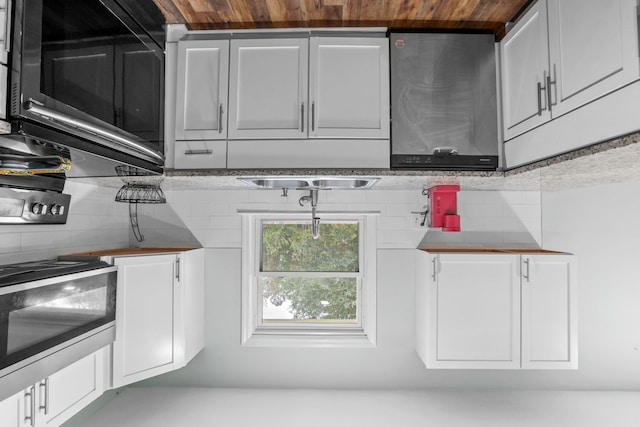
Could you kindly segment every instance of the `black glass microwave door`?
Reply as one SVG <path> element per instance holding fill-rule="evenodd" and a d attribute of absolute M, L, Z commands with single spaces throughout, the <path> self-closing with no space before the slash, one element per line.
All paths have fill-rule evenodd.
<path fill-rule="evenodd" d="M 62 0 L 43 0 L 42 14 L 40 90 L 47 97 L 70 106 L 102 121 L 115 126 L 148 141 L 157 142 L 160 137 L 160 105 L 159 98 L 162 94 L 162 64 L 155 50 L 151 49 L 127 28 L 124 23 L 106 8 L 100 1 L 92 0 L 73 2 Z"/>
<path fill-rule="evenodd" d="M 36 354 L 115 319 L 115 272 L 107 274 L 100 275 L 7 294 L 0 297 L 2 332 L 2 359 L 0 363 L 0 369 Z"/>

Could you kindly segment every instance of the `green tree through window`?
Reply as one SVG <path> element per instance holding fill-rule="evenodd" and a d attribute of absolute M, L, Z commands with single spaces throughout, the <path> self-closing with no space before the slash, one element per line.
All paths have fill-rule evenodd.
<path fill-rule="evenodd" d="M 262 221 L 262 253 L 261 262 L 263 301 L 266 307 L 270 304 L 277 307 L 286 306 L 289 313 L 289 318 L 280 317 L 274 318 L 265 317 L 263 321 L 306 321 L 355 323 L 358 313 L 358 286 L 357 279 L 344 273 L 357 273 L 359 269 L 359 223 L 355 221 L 321 223 L 320 239 L 313 239 L 309 221 Z M 322 273 L 320 274 L 298 274 L 294 273 Z M 286 276 L 277 273 L 288 273 Z M 334 277 L 329 273 L 336 273 Z"/>

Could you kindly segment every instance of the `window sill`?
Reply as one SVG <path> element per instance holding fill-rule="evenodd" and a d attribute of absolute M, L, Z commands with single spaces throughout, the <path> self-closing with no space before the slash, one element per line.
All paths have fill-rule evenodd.
<path fill-rule="evenodd" d="M 330 336 L 324 335 L 292 335 L 280 334 L 276 335 L 272 334 L 253 334 L 244 341 L 242 345 L 246 347 L 291 347 L 310 348 L 375 348 L 376 344 L 375 340 L 365 334 L 344 336 L 334 335 Z"/>

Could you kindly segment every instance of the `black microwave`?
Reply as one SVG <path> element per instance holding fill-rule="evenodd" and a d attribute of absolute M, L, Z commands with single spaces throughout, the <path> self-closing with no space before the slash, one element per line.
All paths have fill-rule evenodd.
<path fill-rule="evenodd" d="M 161 173 L 163 164 L 164 56 L 164 40 L 159 38 L 157 28 L 149 28 L 147 19 L 140 19 L 131 12 L 142 8 L 129 0 L 19 0 L 14 3 L 13 40 L 12 38 L 9 111 L 13 138 L 24 137 L 39 143 L 59 144 L 75 154 L 79 162 L 87 157 L 112 160 L 155 173 Z M 102 172 L 94 160 L 89 171 L 79 176 L 104 176 L 117 175 L 111 165 Z M 149 7 L 157 10 L 152 1 L 148 0 Z M 75 163 L 72 157 L 72 173 Z"/>
<path fill-rule="evenodd" d="M 0 266 L 0 401 L 89 354 L 113 342 L 115 338 L 117 268 L 98 260 L 87 259 L 74 261 L 46 260 Z"/>

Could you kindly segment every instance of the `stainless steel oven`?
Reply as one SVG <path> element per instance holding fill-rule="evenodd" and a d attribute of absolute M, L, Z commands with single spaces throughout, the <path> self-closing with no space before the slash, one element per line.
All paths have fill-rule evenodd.
<path fill-rule="evenodd" d="M 0 266 L 0 400 L 49 375 L 113 341 L 115 336 L 116 267 L 97 260 L 69 261 L 48 260 Z"/>
<path fill-rule="evenodd" d="M 127 0 L 16 0 L 14 4 L 9 106 L 12 138 L 59 144 L 70 150 L 71 169 L 66 176 L 116 176 L 114 167 L 100 167 L 99 162 L 109 159 L 157 173 L 162 173 L 163 157 L 164 47 L 155 28 L 149 28 L 148 21 L 131 14 L 137 10 Z M 98 161 L 85 166 L 80 165 L 88 157 L 95 157 Z M 149 0 L 142 3 L 149 9 L 158 8 Z"/>

